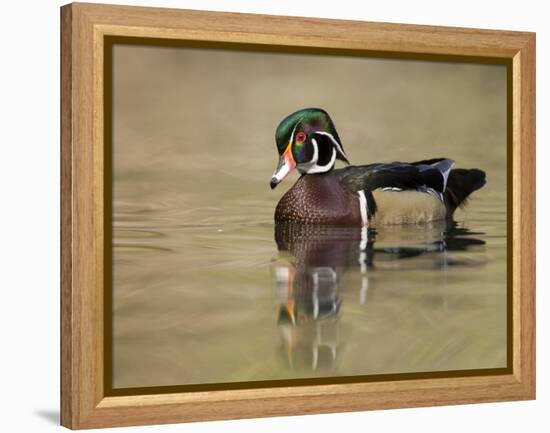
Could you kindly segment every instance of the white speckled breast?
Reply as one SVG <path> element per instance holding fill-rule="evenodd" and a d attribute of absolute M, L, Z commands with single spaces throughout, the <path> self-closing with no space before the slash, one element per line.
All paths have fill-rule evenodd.
<path fill-rule="evenodd" d="M 292 188 L 283 195 L 275 210 L 275 222 L 290 222 L 310 224 L 343 225 L 355 225 L 360 226 L 362 223 L 358 197 L 345 189 L 338 178 L 330 173 L 324 174 L 305 175 L 299 178 Z"/>

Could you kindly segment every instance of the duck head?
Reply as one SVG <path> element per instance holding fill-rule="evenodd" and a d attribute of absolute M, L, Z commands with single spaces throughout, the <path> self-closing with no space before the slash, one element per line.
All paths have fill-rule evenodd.
<path fill-rule="evenodd" d="M 349 163 L 333 123 L 327 112 L 318 108 L 307 108 L 295 112 L 284 118 L 276 129 L 276 144 L 280 158 L 270 183 L 271 189 L 275 188 L 295 167 L 302 174 L 324 173 L 333 169 L 336 159 Z"/>

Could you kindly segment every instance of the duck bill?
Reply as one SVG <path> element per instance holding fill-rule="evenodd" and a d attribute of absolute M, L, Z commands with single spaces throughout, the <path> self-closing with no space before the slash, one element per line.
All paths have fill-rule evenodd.
<path fill-rule="evenodd" d="M 296 163 L 293 158 L 292 153 L 290 147 L 280 156 L 278 164 L 276 169 L 271 179 L 270 184 L 272 190 L 296 167 Z"/>

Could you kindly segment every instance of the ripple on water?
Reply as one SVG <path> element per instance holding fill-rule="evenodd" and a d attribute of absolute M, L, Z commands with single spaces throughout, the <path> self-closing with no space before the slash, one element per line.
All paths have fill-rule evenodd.
<path fill-rule="evenodd" d="M 488 201 L 471 203 L 466 211 L 457 213 L 458 222 L 451 226 L 439 224 L 385 227 L 365 232 L 359 229 L 276 229 L 272 221 L 273 203 L 269 200 L 220 201 L 217 206 L 188 206 L 176 199 L 151 202 L 146 207 L 128 202 L 114 208 L 114 301 L 115 381 L 117 386 L 144 386 L 286 378 L 503 367 L 506 357 L 506 296 L 505 287 L 506 253 L 506 220 L 498 194 Z M 139 358 L 141 367 L 133 370 L 134 360 Z"/>

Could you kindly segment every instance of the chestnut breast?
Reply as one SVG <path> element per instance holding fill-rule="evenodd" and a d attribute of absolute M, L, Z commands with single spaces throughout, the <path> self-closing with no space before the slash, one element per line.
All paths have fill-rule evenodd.
<path fill-rule="evenodd" d="M 362 225 L 358 196 L 349 192 L 342 184 L 338 178 L 330 173 L 301 176 L 291 189 L 285 193 L 278 203 L 275 212 L 275 222 L 291 222 L 313 224 L 348 225 Z"/>

